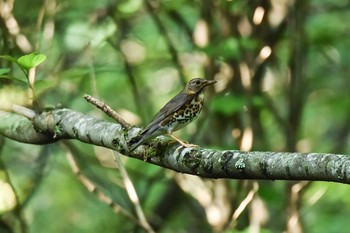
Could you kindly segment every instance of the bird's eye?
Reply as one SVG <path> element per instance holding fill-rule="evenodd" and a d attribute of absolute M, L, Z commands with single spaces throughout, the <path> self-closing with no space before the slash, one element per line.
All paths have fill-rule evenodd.
<path fill-rule="evenodd" d="M 196 85 L 200 85 L 200 81 L 198 79 L 195 83 Z"/>

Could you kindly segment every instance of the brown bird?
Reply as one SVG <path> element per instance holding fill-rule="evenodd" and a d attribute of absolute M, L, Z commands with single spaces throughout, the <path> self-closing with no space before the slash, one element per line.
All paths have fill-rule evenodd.
<path fill-rule="evenodd" d="M 141 144 L 152 138 L 166 133 L 181 144 L 182 146 L 187 147 L 194 146 L 194 145 L 185 143 L 171 133 L 182 128 L 187 125 L 195 119 L 199 114 L 203 106 L 204 96 L 203 91 L 206 86 L 216 83 L 216 81 L 212 80 L 207 80 L 199 78 L 196 78 L 189 81 L 181 92 L 179 93 L 173 98 L 158 112 L 150 123 L 138 136 L 131 140 L 130 152 L 137 148 Z"/>

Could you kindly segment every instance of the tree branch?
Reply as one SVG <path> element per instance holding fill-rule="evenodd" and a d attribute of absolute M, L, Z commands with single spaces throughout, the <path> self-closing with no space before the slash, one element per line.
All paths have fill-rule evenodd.
<path fill-rule="evenodd" d="M 39 144 L 54 142 L 61 139 L 75 139 L 88 143 L 112 149 L 128 156 L 179 172 L 210 178 L 251 179 L 274 180 L 301 180 L 330 181 L 350 184 L 350 156 L 338 154 L 312 153 L 267 152 L 245 152 L 234 150 L 227 150 L 223 151 L 210 149 L 194 148 L 183 148 L 177 143 L 171 143 L 169 138 L 161 136 L 151 140 L 147 145 L 141 146 L 128 155 L 128 141 L 137 135 L 139 128 L 124 129 L 120 124 L 111 123 L 67 109 L 54 109 L 37 115 L 33 121 L 12 113 L 0 112 L 0 134 L 15 140 L 26 143 Z M 16 121 L 21 118 L 21 122 Z"/>

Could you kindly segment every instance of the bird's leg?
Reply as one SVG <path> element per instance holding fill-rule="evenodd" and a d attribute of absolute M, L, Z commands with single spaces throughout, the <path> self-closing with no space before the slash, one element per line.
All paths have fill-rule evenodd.
<path fill-rule="evenodd" d="M 168 135 L 178 142 L 184 147 L 199 147 L 198 145 L 187 143 L 183 141 L 177 137 L 173 134 L 171 133 L 173 132 L 168 132 Z"/>

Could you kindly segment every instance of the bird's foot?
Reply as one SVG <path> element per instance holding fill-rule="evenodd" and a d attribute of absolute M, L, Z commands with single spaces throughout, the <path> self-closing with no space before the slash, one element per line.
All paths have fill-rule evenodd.
<path fill-rule="evenodd" d="M 196 147 L 200 147 L 197 145 L 188 143 L 183 141 L 174 135 L 169 133 L 170 138 L 171 137 L 179 143 L 182 147 L 191 148 Z"/>
<path fill-rule="evenodd" d="M 178 142 L 180 143 L 182 147 L 191 148 L 196 148 L 201 147 L 199 145 L 187 143 L 181 142 L 183 143 Z"/>

